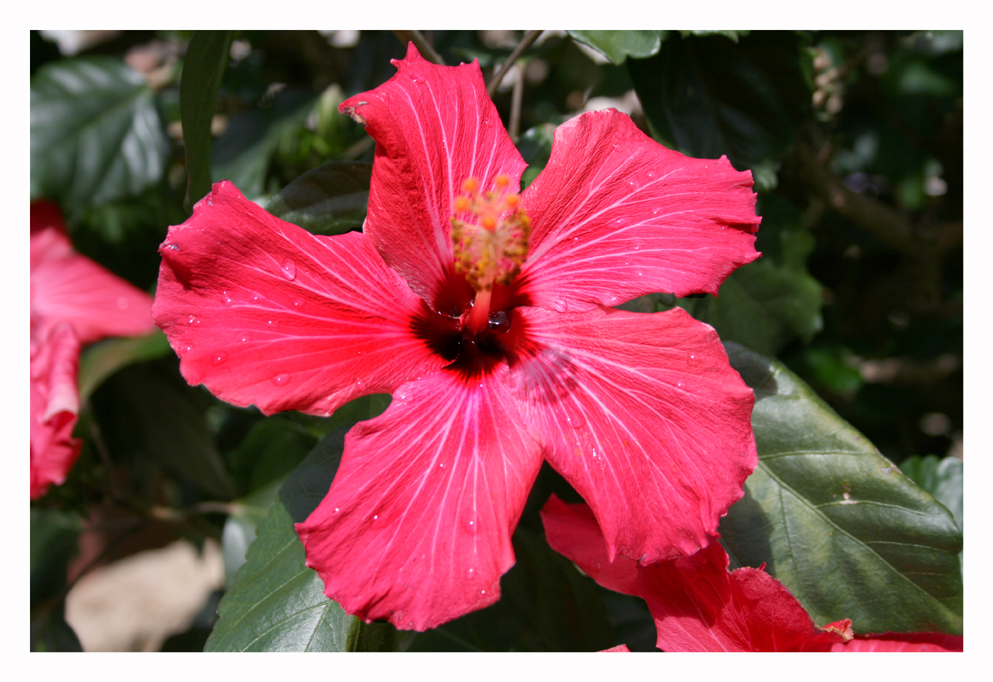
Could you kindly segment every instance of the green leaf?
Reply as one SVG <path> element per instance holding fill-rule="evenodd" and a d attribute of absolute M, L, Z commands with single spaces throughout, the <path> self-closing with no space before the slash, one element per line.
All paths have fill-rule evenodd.
<path fill-rule="evenodd" d="M 317 573 L 305 566 L 305 552 L 294 529 L 294 522 L 303 521 L 326 494 L 337 468 L 343 448 L 343 430 L 337 430 L 318 444 L 303 463 L 291 474 L 265 519 L 257 527 L 257 538 L 248 551 L 246 563 L 238 572 L 234 584 L 222 599 L 219 608 L 219 619 L 206 645 L 205 651 L 386 651 L 406 649 L 413 637 L 412 633 L 400 632 L 387 623 L 364 624 L 358 618 L 347 615 L 338 604 L 323 595 L 324 585 Z"/>
<path fill-rule="evenodd" d="M 266 207 L 267 211 L 284 220 L 295 224 L 315 234 L 334 235 L 361 228 L 366 215 L 372 168 L 372 164 L 353 162 L 331 161 L 303 174 L 291 182 L 270 199 Z"/>
<path fill-rule="evenodd" d="M 519 526 L 512 537 L 516 563 L 501 580 L 501 597 L 497 603 L 417 636 L 411 648 L 420 651 L 599 651 L 617 643 L 613 639 L 607 613 L 598 587 L 590 578 L 580 573 L 572 563 L 552 550 L 542 536 Z"/>
<path fill-rule="evenodd" d="M 187 192 L 185 202 L 187 209 L 211 190 L 211 123 L 216 108 L 217 94 L 229 57 L 233 31 L 195 31 L 189 41 L 180 84 L 180 111 L 186 159 L 187 181 Z"/>
<path fill-rule="evenodd" d="M 656 55 L 648 59 L 629 59 L 627 67 L 646 116 L 654 132 L 686 155 L 702 158 L 715 158 L 726 154 L 737 169 L 759 167 L 764 162 L 776 162 L 792 148 L 794 136 L 810 105 L 810 93 L 799 66 L 799 40 L 794 34 L 783 32 L 758 32 L 741 38 L 737 44 L 723 36 L 683 37 L 671 33 Z M 767 176 L 773 166 L 762 166 Z"/>
<path fill-rule="evenodd" d="M 633 30 L 629 31 L 609 30 L 599 31 L 568 31 L 569 35 L 574 39 L 597 50 L 603 54 L 613 63 L 618 65 L 624 62 L 628 56 L 636 58 L 643 58 L 650 57 L 658 52 L 667 32 L 658 30 Z"/>
<path fill-rule="evenodd" d="M 80 356 L 78 382 L 81 402 L 87 400 L 92 393 L 106 378 L 127 365 L 164 356 L 171 350 L 166 336 L 160 331 L 156 331 L 143 337 L 109 339 L 86 348 Z"/>
<path fill-rule="evenodd" d="M 283 479 L 278 479 L 231 503 L 232 510 L 225 522 L 221 537 L 224 559 L 226 588 L 231 589 L 238 571 L 245 563 L 248 549 L 257 537 L 257 528 L 275 502 L 277 492 L 283 483 Z"/>
<path fill-rule="evenodd" d="M 786 585 L 820 625 L 849 617 L 857 633 L 932 631 L 962 634 L 962 586 L 958 557 L 963 538 L 950 513 L 882 456 L 865 438 L 833 412 L 804 383 L 781 364 L 731 343 L 727 345 L 731 363 L 757 395 L 752 417 L 760 463 L 745 485 L 745 497 L 733 506 L 719 528 L 728 548 L 744 565 L 757 566 L 765 562 L 768 572 Z"/>
<path fill-rule="evenodd" d="M 808 342 L 822 327 L 821 308 L 821 285 L 804 270 L 797 270 L 777 265 L 770 260 L 762 259 L 737 269 L 722 285 L 717 298 L 709 297 L 697 300 L 692 312 L 698 319 L 714 326 L 723 340 L 743 343 L 765 354 L 774 355 L 788 341 L 796 335 Z"/>
<path fill-rule="evenodd" d="M 318 442 L 318 438 L 304 428 L 287 417 L 275 416 L 257 422 L 234 450 L 226 455 L 231 476 L 237 490 L 245 494 L 266 486 L 276 479 L 285 477 L 302 461 Z"/>
<path fill-rule="evenodd" d="M 31 197 L 44 196 L 57 201 L 67 210 L 96 205 L 139 193 L 163 177 L 169 148 L 154 101 L 153 93 L 140 74 L 117 59 L 93 57 L 59 61 L 42 66 L 31 82 Z"/>
<path fill-rule="evenodd" d="M 107 380 L 101 388 L 93 394 L 91 402 L 109 451 L 117 458 L 129 460 L 130 485 L 141 489 L 140 494 L 152 495 L 154 486 L 160 485 L 161 468 L 165 468 L 187 480 L 212 497 L 229 500 L 234 494 L 233 486 L 206 422 L 201 390 L 190 387 L 175 372 L 174 366 L 152 363 L 143 363 L 126 367 Z"/>
<path fill-rule="evenodd" d="M 265 182 L 271 156 L 284 136 L 291 135 L 303 124 L 314 107 L 318 94 L 309 91 L 287 90 L 278 94 L 262 107 L 245 112 L 231 119 L 225 132 L 214 144 L 212 158 L 212 176 L 215 182 L 224 179 L 230 180 L 248 199 L 258 197 L 266 191 Z"/>
<path fill-rule="evenodd" d="M 901 462 L 900 467 L 901 471 L 940 502 L 952 513 L 959 528 L 963 530 L 963 461 L 955 457 L 940 458 L 932 454 L 922 458 L 915 455 Z"/>

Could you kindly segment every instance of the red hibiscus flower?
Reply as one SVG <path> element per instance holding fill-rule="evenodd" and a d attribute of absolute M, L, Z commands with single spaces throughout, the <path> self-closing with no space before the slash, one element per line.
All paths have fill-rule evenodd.
<path fill-rule="evenodd" d="M 933 633 L 853 635 L 849 618 L 819 628 L 788 589 L 762 569 L 744 567 L 728 572 L 729 557 L 719 543 L 713 542 L 695 554 L 644 566 L 623 557 L 613 558 L 608 555 L 605 539 L 590 508 L 584 504 L 566 504 L 553 495 L 541 511 L 547 539 L 552 548 L 569 558 L 597 582 L 608 589 L 645 598 L 654 619 L 658 635 L 657 646 L 667 652 L 776 651 L 962 651 L 962 637 Z"/>
<path fill-rule="evenodd" d="M 346 612 L 422 631 L 498 600 L 499 578 L 515 562 L 510 539 L 544 458 L 589 501 L 608 538 L 608 551 L 648 562 L 694 552 L 706 544 L 757 462 L 750 422 L 753 394 L 730 367 L 715 331 L 678 309 L 649 316 L 609 307 L 649 292 L 713 292 L 733 269 L 754 259 L 755 203 L 750 173 L 734 171 L 727 160 L 695 160 L 666 149 L 640 132 L 628 117 L 612 110 L 583 114 L 556 130 L 550 162 L 526 192 L 516 193 L 524 165 L 486 93 L 478 63 L 447 68 L 428 63 L 411 47 L 391 81 L 341 104 L 377 142 L 364 232 L 319 237 L 270 216 L 226 182 L 218 183 L 185 224 L 169 229 L 153 314 L 179 355 L 186 379 L 237 405 L 255 404 L 266 414 L 289 408 L 324 416 L 351 399 L 375 392 L 394 394 L 386 413 L 348 432 L 342 462 L 324 502 L 297 528 L 311 566 Z"/>
<path fill-rule="evenodd" d="M 30 372 L 31 448 L 31 499 L 45 495 L 51 485 L 61 485 L 80 452 L 81 440 L 70 437 L 79 412 L 77 373 L 80 346 L 107 336 L 138 335 L 152 332 L 155 327 L 150 315 L 151 297 L 72 249 L 58 207 L 51 202 L 39 201 L 31 205 L 30 274 L 31 318 Z"/>

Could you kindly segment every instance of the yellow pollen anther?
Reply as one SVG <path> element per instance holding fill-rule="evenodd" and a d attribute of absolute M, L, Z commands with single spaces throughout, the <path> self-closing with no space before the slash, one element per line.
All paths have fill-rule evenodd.
<path fill-rule="evenodd" d="M 453 241 L 456 272 L 462 273 L 477 292 L 488 291 L 496 284 L 510 284 L 519 273 L 527 254 L 530 225 L 528 218 L 520 208 L 520 199 L 517 193 L 508 191 L 510 183 L 508 176 L 502 174 L 493 178 L 492 191 L 478 192 L 480 184 L 476 178 L 469 178 L 461 184 L 466 194 L 453 200 L 453 210 L 461 215 L 469 213 L 475 216 L 475 221 L 464 221 L 453 216 L 451 220 L 451 237 Z"/>

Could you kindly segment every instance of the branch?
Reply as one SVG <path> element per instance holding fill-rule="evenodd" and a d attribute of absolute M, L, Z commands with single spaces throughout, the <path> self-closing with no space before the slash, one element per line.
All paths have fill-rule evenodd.
<path fill-rule="evenodd" d="M 543 32 L 542 30 L 531 30 L 515 48 L 508 57 L 507 60 L 493 78 L 487 87 L 488 94 L 492 98 L 502 80 L 515 62 L 525 50 L 529 48 Z"/>

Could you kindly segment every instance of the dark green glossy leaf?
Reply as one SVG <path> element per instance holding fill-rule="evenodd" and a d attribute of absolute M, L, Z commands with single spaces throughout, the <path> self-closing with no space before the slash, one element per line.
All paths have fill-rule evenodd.
<path fill-rule="evenodd" d="M 291 182 L 270 199 L 266 207 L 267 211 L 284 220 L 295 224 L 313 233 L 326 235 L 339 234 L 361 227 L 366 215 L 372 164 L 338 161 L 331 161 L 305 173 Z"/>
<path fill-rule="evenodd" d="M 286 90 L 263 102 L 264 106 L 247 111 L 231 119 L 225 132 L 213 145 L 212 162 L 212 176 L 214 181 L 229 179 L 247 198 L 255 198 L 266 192 L 265 181 L 271 157 L 284 136 L 290 135 L 303 124 L 313 108 L 318 95 L 310 91 Z"/>
<path fill-rule="evenodd" d="M 229 56 L 233 31 L 195 31 L 189 41 L 180 84 L 180 110 L 186 159 L 187 179 L 186 204 L 188 208 L 209 192 L 211 185 L 211 122 L 215 112 L 218 91 Z"/>
<path fill-rule="evenodd" d="M 349 616 L 323 593 L 324 585 L 316 572 L 306 567 L 304 550 L 294 529 L 294 523 L 304 520 L 326 494 L 341 458 L 344 431 L 339 430 L 324 439 L 291 475 L 281 490 L 275 503 L 257 529 L 257 538 L 248 551 L 246 563 L 238 572 L 234 584 L 221 601 L 219 608 L 220 617 L 207 643 L 206 651 L 385 651 L 406 649 L 413 637 L 412 633 L 400 632 L 387 623 L 364 624 L 357 618 Z"/>
<path fill-rule="evenodd" d="M 78 382 L 81 402 L 87 400 L 94 390 L 109 376 L 120 369 L 133 363 L 165 356 L 170 350 L 168 340 L 161 331 L 157 331 L 142 337 L 109 339 L 86 348 L 80 356 Z"/>
<path fill-rule="evenodd" d="M 929 455 L 925 457 L 913 456 L 900 463 L 901 471 L 945 506 L 953 515 L 960 529 L 964 528 L 963 523 L 963 461 L 955 457 L 940 458 L 934 455 Z"/>
<path fill-rule="evenodd" d="M 93 395 L 91 401 L 107 447 L 115 460 L 127 461 L 127 468 L 133 479 L 128 483 L 142 494 L 152 495 L 164 468 L 184 478 L 211 497 L 219 499 L 229 499 L 235 494 L 233 486 L 206 422 L 201 390 L 188 386 L 169 364 L 147 362 L 126 367 L 107 380 Z"/>
<path fill-rule="evenodd" d="M 568 31 L 569 35 L 576 40 L 593 48 L 605 55 L 613 64 L 622 64 L 628 57 L 641 58 L 650 57 L 658 52 L 662 42 L 668 32 L 657 30 L 631 30 L 627 31 L 613 30 L 602 30 L 600 31 Z"/>
<path fill-rule="evenodd" d="M 231 589 L 238 571 L 245 563 L 248 549 L 257 537 L 257 526 L 265 517 L 275 501 L 277 492 L 283 483 L 283 479 L 277 479 L 245 496 L 232 502 L 232 510 L 225 522 L 222 534 L 222 543 L 225 571 L 225 580 L 227 589 Z"/>
<path fill-rule="evenodd" d="M 572 563 L 552 550 L 542 536 L 519 526 L 514 534 L 513 543 L 516 560 L 515 565 L 501 580 L 501 597 L 497 603 L 417 636 L 411 648 L 417 651 L 598 651 L 616 644 L 599 588 L 591 579 L 577 571 Z"/>
<path fill-rule="evenodd" d="M 55 199 L 67 210 L 96 205 L 139 193 L 163 177 L 169 147 L 155 106 L 153 94 L 140 74 L 118 60 L 100 57 L 57 61 L 43 66 L 31 81 L 31 195 Z"/>
<path fill-rule="evenodd" d="M 730 362 L 757 395 L 752 420 L 761 462 L 745 485 L 745 497 L 733 506 L 720 528 L 724 543 L 743 565 L 758 566 L 765 561 L 768 572 L 786 585 L 810 613 L 815 622 L 822 624 L 851 617 L 856 633 L 931 631 L 962 634 L 962 584 L 957 557 L 963 538 L 950 513 L 902 473 L 784 366 L 734 344 L 728 344 Z"/>
<path fill-rule="evenodd" d="M 628 60 L 627 67 L 645 113 L 655 133 L 680 151 L 692 157 L 713 158 L 726 154 L 736 168 L 762 168 L 765 176 L 771 172 L 773 164 L 791 149 L 795 133 L 809 107 L 810 93 L 799 67 L 799 40 L 794 34 L 782 32 L 758 32 L 741 38 L 737 44 L 723 36 L 683 37 L 670 33 L 657 55 L 647 59 Z"/>
<path fill-rule="evenodd" d="M 233 482 L 240 494 L 246 494 L 268 485 L 274 480 L 285 477 L 302 461 L 318 442 L 318 438 L 302 426 L 284 416 L 274 416 L 254 424 L 237 448 L 225 455 Z"/>

